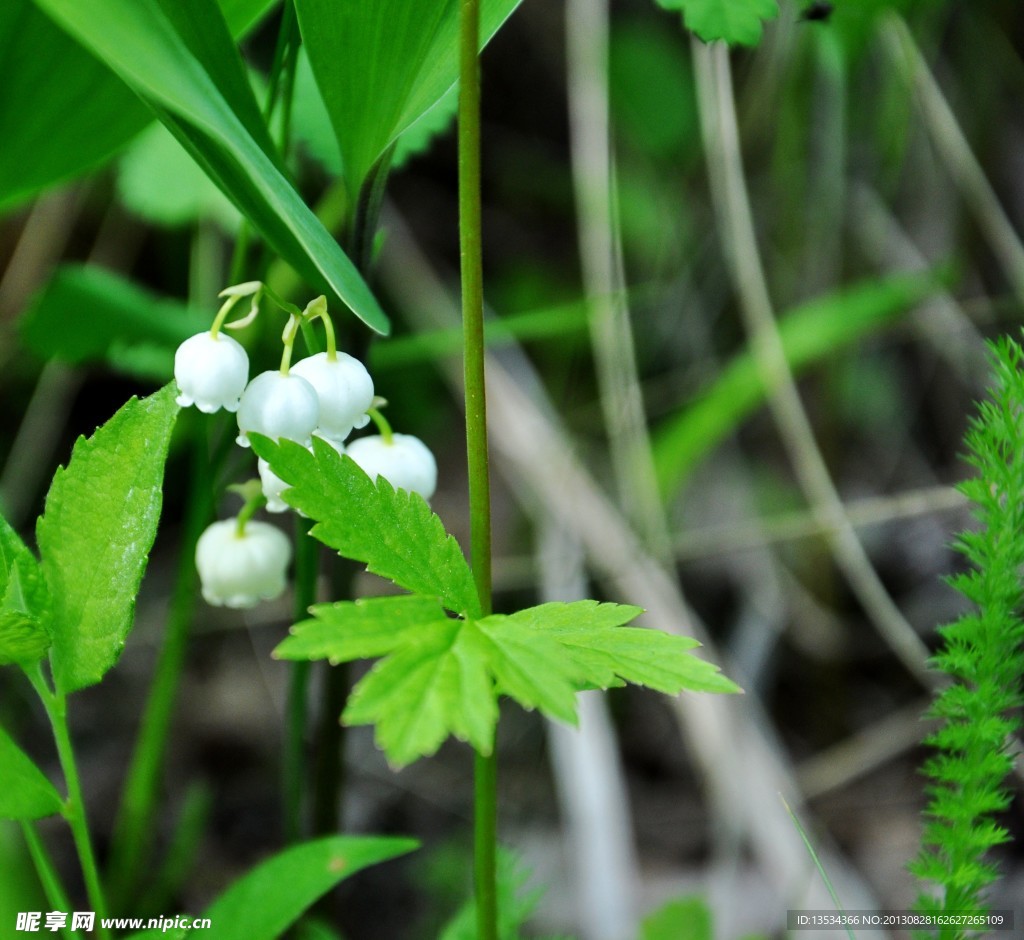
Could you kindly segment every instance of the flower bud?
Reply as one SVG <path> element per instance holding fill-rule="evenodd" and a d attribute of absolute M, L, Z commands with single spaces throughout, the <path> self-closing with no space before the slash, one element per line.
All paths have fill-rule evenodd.
<path fill-rule="evenodd" d="M 290 541 L 280 530 L 266 523 L 248 520 L 241 535 L 238 531 L 238 518 L 214 522 L 204 531 L 197 543 L 195 559 L 200 577 L 203 597 L 211 605 L 233 608 L 246 608 L 254 606 L 262 600 L 274 599 L 283 592 L 286 584 L 285 573 L 291 557 Z"/>
<path fill-rule="evenodd" d="M 389 443 L 380 434 L 362 437 L 348 445 L 346 452 L 373 480 L 382 475 L 394 488 L 417 493 L 428 501 L 436 491 L 437 475 L 437 464 L 431 452 L 422 441 L 415 436 L 395 433 Z"/>
<path fill-rule="evenodd" d="M 327 353 L 320 353 L 307 357 L 292 366 L 291 372 L 307 380 L 315 389 L 319 397 L 320 413 L 317 434 L 325 439 L 343 441 L 353 429 L 363 427 L 369 419 L 366 412 L 371 406 L 374 396 L 374 386 L 371 376 L 360 361 L 344 353 L 338 352 L 334 360 L 329 359 Z"/>
<path fill-rule="evenodd" d="M 275 439 L 284 438 L 304 444 L 308 443 L 319 418 L 319 402 L 316 391 L 306 380 L 293 373 L 285 375 L 275 370 L 262 373 L 250 382 L 242 394 L 237 416 L 240 433 L 236 441 L 244 447 L 249 447 L 248 432 L 253 431 Z"/>
<path fill-rule="evenodd" d="M 203 413 L 214 413 L 222 407 L 231 413 L 238 409 L 241 396 L 248 380 L 249 363 L 246 351 L 235 339 L 222 333 L 203 332 L 184 341 L 175 352 L 174 373 L 179 392 L 176 401 L 182 408 L 194 404 Z"/>

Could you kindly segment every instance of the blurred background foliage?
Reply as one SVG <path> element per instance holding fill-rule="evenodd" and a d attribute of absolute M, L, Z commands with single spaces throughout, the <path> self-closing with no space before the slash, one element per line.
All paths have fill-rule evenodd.
<path fill-rule="evenodd" d="M 927 681 L 902 661 L 835 550 L 835 535 L 803 491 L 769 401 L 741 309 L 710 183 L 696 47 L 675 14 L 645 0 L 597 2 L 598 32 L 586 34 L 576 5 L 525 0 L 483 55 L 485 264 L 492 350 L 531 410 L 498 406 L 496 570 L 499 605 L 549 599 L 560 562 L 610 599 L 630 601 L 612 573 L 637 543 L 704 623 L 725 670 L 747 688 L 746 713 L 852 896 L 879 907 L 908 907 L 915 889 L 903 866 L 916 850 L 922 794 L 917 768 Z M 1021 166 L 1024 161 L 1024 16 L 1010 0 L 965 5 L 932 0 L 835 0 L 830 17 L 806 19 L 806 5 L 786 0 L 758 46 L 729 54 L 747 191 L 780 339 L 844 516 L 892 609 L 924 647 L 959 610 L 941 579 L 955 563 L 947 544 L 966 516 L 950 485 L 968 472 L 957 456 L 970 405 L 985 389 L 983 338 L 1018 329 L 1024 297 Z M 54 467 L 128 396 L 169 381 L 175 345 L 209 322 L 230 267 L 240 214 L 128 90 L 25 0 L 0 10 L 0 48 L 8 83 L 0 100 L 0 494 L 6 517 L 27 533 Z M 284 671 L 267 657 L 289 623 L 285 603 L 242 616 L 199 607 L 169 752 L 159 844 L 169 860 L 125 913 L 200 908 L 225 882 L 281 839 L 276 792 Z M 715 918 L 678 902 L 694 937 L 778 933 L 786 907 L 800 907 L 816 875 L 753 836 L 708 761 L 755 771 L 763 765 L 742 736 L 695 747 L 671 707 L 625 689 L 610 698 L 613 750 L 596 772 L 624 786 L 607 828 L 624 832 L 633 922 L 678 896 L 702 894 Z M 466 532 L 461 416 L 450 383 L 460 344 L 450 305 L 457 288 L 454 98 L 450 93 L 398 139 L 368 280 L 392 322 L 392 338 L 375 338 L 353 318 L 339 317 L 344 346 L 367 357 L 396 429 L 415 431 L 439 454 L 442 484 L 434 505 L 457 534 Z M 337 920 L 352 938 L 433 937 L 463 898 L 471 787 L 465 750 L 450 744 L 437 759 L 392 775 L 361 728 L 346 737 L 346 827 L 419 836 L 429 848 L 342 891 Z M 538 929 L 611 940 L 575 907 L 584 894 L 572 852 L 573 775 L 554 759 L 539 717 L 508 711 L 502 730 L 502 832 L 546 891 L 535 914 Z M 104 685 L 76 697 L 76 725 L 101 847 L 112 818 L 166 612 L 184 506 L 187 457 L 178 451 L 169 472 L 165 519 L 123 663 Z M 345 168 L 307 59 L 298 58 L 289 174 L 328 227 L 344 218 L 351 198 L 331 181 Z M 587 58 L 571 49 L 594 35 L 610 111 L 611 280 L 601 281 L 589 266 L 585 199 Z M 223 3 L 262 101 L 282 14 L 273 3 Z M 580 481 L 592 479 L 616 511 L 605 556 L 580 529 L 558 547 L 558 494 L 597 525 L 605 508 Z M 0 684 L 3 719 L 45 767 L 56 766 L 32 741 L 40 720 L 16 681 Z M 248 254 L 244 279 L 262 275 L 303 303 L 311 289 L 258 243 Z M 270 363 L 278 326 L 265 317 L 242 335 L 254 361 Z M 0 883 L 10 885 L 24 864 L 16 830 L 0 829 Z M 545 415 L 586 478 L 568 475 L 535 425 Z M 1021 895 L 1024 873 L 1019 847 L 1009 844 L 1002 860 L 1007 900 Z M 628 323 L 626 346 L 600 329 L 603 308 Z M 641 424 L 615 413 L 639 391 Z M 342 571 L 337 578 L 365 591 L 365 577 Z M 1021 833 L 1020 808 L 1004 824 Z M 345 154 L 361 170 L 373 157 Z"/>

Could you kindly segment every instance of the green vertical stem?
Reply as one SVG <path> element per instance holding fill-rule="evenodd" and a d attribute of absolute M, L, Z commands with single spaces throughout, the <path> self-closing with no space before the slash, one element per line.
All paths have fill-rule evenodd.
<path fill-rule="evenodd" d="M 324 662 L 322 666 L 323 672 L 323 689 L 317 737 L 317 754 L 314 770 L 313 835 L 329 835 L 340 831 L 341 816 L 340 809 L 340 797 L 344 780 L 344 737 L 345 729 L 339 718 L 345 706 L 349 689 L 349 669 L 347 663 L 334 665 Z"/>
<path fill-rule="evenodd" d="M 22 821 L 21 826 L 24 839 L 51 910 L 66 912 L 73 912 L 72 907 L 44 843 L 36 830 L 34 823 L 29 821 Z M 61 931 L 64 936 L 71 938 L 73 934 L 68 925 Z"/>
<path fill-rule="evenodd" d="M 108 913 L 107 903 L 100 879 L 91 839 L 82 789 L 66 719 L 66 697 L 61 693 L 52 698 L 52 706 L 49 710 L 59 757 L 68 792 L 68 806 L 66 814 L 78 855 L 89 901 L 96 916 L 96 936 L 103 940 L 110 937 L 109 929 L 101 926 Z"/>
<path fill-rule="evenodd" d="M 294 662 L 292 666 L 286 709 L 286 735 L 284 749 L 283 780 L 285 837 L 288 842 L 297 842 L 303 835 L 304 774 L 306 759 L 306 732 L 311 662 Z M 319 560 L 318 544 L 308 535 L 312 524 L 308 519 L 298 518 L 295 527 L 295 566 L 294 613 L 296 622 L 306 619 L 309 607 L 315 602 Z"/>
<path fill-rule="evenodd" d="M 460 0 L 460 78 L 458 138 L 460 247 L 464 352 L 464 370 L 472 568 L 483 614 L 492 612 L 491 532 L 490 491 L 486 417 L 485 358 L 484 354 L 480 145 L 479 0 Z M 492 754 L 475 754 L 474 866 L 478 940 L 497 940 L 496 835 L 497 822 L 496 757 Z"/>
<path fill-rule="evenodd" d="M 64 693 L 51 691 L 43 673 L 41 665 L 37 664 L 33 669 L 26 672 L 46 710 L 53 734 L 67 790 L 64 817 L 71 829 L 89 902 L 96 915 L 96 935 L 99 940 L 110 940 L 110 930 L 101 924 L 108 915 L 108 909 L 92 844 L 80 779 L 68 728 L 66 713 L 67 699 Z"/>
<path fill-rule="evenodd" d="M 115 826 L 110 866 L 110 880 L 116 906 L 120 909 L 130 898 L 140 874 L 144 873 L 154 830 L 154 817 L 167 742 L 184 664 L 197 595 L 198 579 L 194 561 L 196 542 L 213 516 L 214 506 L 211 469 L 207 456 L 207 443 L 200 427 L 193 428 L 191 467 L 184 534 L 162 647 L 144 711 Z"/>
<path fill-rule="evenodd" d="M 461 0 L 461 57 L 458 142 L 460 243 L 466 416 L 472 564 L 476 586 L 485 615 L 491 612 L 491 529 L 490 492 L 486 414 L 484 330 L 482 269 L 482 234 L 480 180 L 480 95 L 477 50 L 479 30 L 479 0 Z"/>

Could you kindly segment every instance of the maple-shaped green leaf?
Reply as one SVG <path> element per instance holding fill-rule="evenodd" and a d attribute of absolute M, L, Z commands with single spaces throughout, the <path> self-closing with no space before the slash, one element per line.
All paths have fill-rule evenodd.
<path fill-rule="evenodd" d="M 315 619 L 300 622 L 291 628 L 291 635 L 274 650 L 274 658 L 290 660 L 328 659 L 332 664 L 387 655 L 400 646 L 410 633 L 422 625 L 445 619 L 445 611 L 435 599 L 416 595 L 402 595 L 316 605 L 311 609 Z"/>
<path fill-rule="evenodd" d="M 320 605 L 313 608 L 314 619 L 300 623 L 274 653 L 284 659 L 327 659 L 333 662 L 384 656 L 357 685 L 342 718 L 348 724 L 375 724 L 377 741 L 393 764 L 401 766 L 433 753 L 450 734 L 465 740 L 485 754 L 492 750 L 500 693 L 552 718 L 576 723 L 576 692 L 586 688 L 608 688 L 629 681 L 671 694 L 684 690 L 736 693 L 738 687 L 719 673 L 716 667 L 688 653 L 698 643 L 652 630 L 623 626 L 641 612 L 639 608 L 591 601 L 542 605 L 509 616 L 495 615 L 476 620 L 448 619 L 435 599 L 409 596 Z"/>
<path fill-rule="evenodd" d="M 357 685 L 341 717 L 350 725 L 374 724 L 376 740 L 394 766 L 401 766 L 434 753 L 450 734 L 469 742 L 483 755 L 492 753 L 497 715 L 497 702 L 483 639 L 474 621 L 446 619 L 422 625 L 405 633 L 405 641 L 390 655 L 380 661 Z"/>
<path fill-rule="evenodd" d="M 683 11 L 685 26 L 706 42 L 722 40 L 730 44 L 755 45 L 760 41 L 763 21 L 774 19 L 778 14 L 777 0 L 657 0 L 658 4 L 666 9 Z"/>
<path fill-rule="evenodd" d="M 98 682 L 119 656 L 133 620 L 135 600 L 155 536 L 161 507 L 164 464 L 178 409 L 170 384 L 144 400 L 131 399 L 88 439 L 78 439 L 68 466 L 57 470 L 46 498 L 45 510 L 37 525 L 37 537 L 45 575 L 53 602 L 51 666 L 57 690 L 65 694 Z"/>
<path fill-rule="evenodd" d="M 273 472 L 292 487 L 283 493 L 284 500 L 316 522 L 310 534 L 344 556 L 366 564 L 368 570 L 416 594 L 437 598 L 450 611 L 472 617 L 480 615 L 480 606 L 471 570 L 458 544 L 420 495 L 392 488 L 382 477 L 373 482 L 355 462 L 315 436 L 312 451 L 287 439 L 277 443 L 259 435 L 250 434 L 253 450 L 269 462 Z"/>
<path fill-rule="evenodd" d="M 569 603 L 547 603 L 506 616 L 494 614 L 479 623 L 490 638 L 498 637 L 512 624 L 525 630 L 527 636 L 553 641 L 561 648 L 563 658 L 576 673 L 582 688 L 609 688 L 629 681 L 668 694 L 675 694 L 683 690 L 726 693 L 739 692 L 739 687 L 720 673 L 718 667 L 689 653 L 701 644 L 690 638 L 671 635 L 662 631 L 624 625 L 643 612 L 638 607 L 583 600 Z"/>
<path fill-rule="evenodd" d="M 28 664 L 43 658 L 50 645 L 48 625 L 50 606 L 45 580 L 35 557 L 5 520 L 0 515 L 0 665 L 15 663 Z"/>

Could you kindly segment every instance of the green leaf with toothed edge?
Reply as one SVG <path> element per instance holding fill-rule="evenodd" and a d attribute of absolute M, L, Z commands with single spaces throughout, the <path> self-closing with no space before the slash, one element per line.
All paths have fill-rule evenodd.
<path fill-rule="evenodd" d="M 630 681 L 672 694 L 683 690 L 733 692 L 740 690 L 711 665 L 689 654 L 697 642 L 649 630 L 623 626 L 640 612 L 638 608 L 586 600 L 570 604 L 546 604 L 508 616 L 496 615 L 476 620 L 448 619 L 435 599 L 407 595 L 313 607 L 314 620 L 299 623 L 274 654 L 284 659 L 327 659 L 333 662 L 384 656 L 356 686 L 342 717 L 347 724 L 375 724 L 377 741 L 391 763 L 399 767 L 435 752 L 450 734 L 467 741 L 484 754 L 491 752 L 498 713 L 497 698 L 504 693 L 524 707 L 572 724 L 576 721 L 576 692 L 586 688 L 608 688 Z"/>
<path fill-rule="evenodd" d="M 329 659 L 333 664 L 387 655 L 400 646 L 410 634 L 423 624 L 444 620 L 444 610 L 435 599 L 416 595 L 402 595 L 316 605 L 311 610 L 315 619 L 300 622 L 291 628 L 291 635 L 274 650 L 274 658 L 292 660 Z"/>
<path fill-rule="evenodd" d="M 342 715 L 348 725 L 375 724 L 375 738 L 391 763 L 399 767 L 435 752 L 450 734 L 469 742 L 482 754 L 492 753 L 497 716 L 497 704 L 482 637 L 474 622 L 448 619 L 422 625 L 406 634 L 409 639 L 388 657 L 380 661 L 356 686 Z"/>
<path fill-rule="evenodd" d="M 549 641 L 561 650 L 558 661 L 577 676 L 578 688 L 608 688 L 627 682 L 641 685 L 670 695 L 685 690 L 725 693 L 740 692 L 739 687 L 720 673 L 718 667 L 689 653 L 700 644 L 691 638 L 670 635 L 658 630 L 623 626 L 643 612 L 638 607 L 582 600 L 570 603 L 546 603 L 508 616 L 494 615 L 480 621 L 480 628 L 494 642 L 500 644 L 505 631 L 512 626 L 535 638 L 535 642 Z"/>
<path fill-rule="evenodd" d="M 253 450 L 270 464 L 273 472 L 292 487 L 283 493 L 284 500 L 316 522 L 310 534 L 346 557 L 366 564 L 368 570 L 414 593 L 437 598 L 448 610 L 473 617 L 481 613 L 471 570 L 456 540 L 445 531 L 443 524 L 419 495 L 394 489 L 382 477 L 373 482 L 351 458 L 337 453 L 331 446 L 314 436 L 312 452 L 297 443 L 285 440 L 278 443 L 256 434 L 249 434 Z"/>
<path fill-rule="evenodd" d="M 16 663 L 27 664 L 42 659 L 50 645 L 49 621 L 52 608 L 44 576 L 34 556 L 2 516 L 0 516 L 0 665 Z"/>
<path fill-rule="evenodd" d="M 116 663 L 132 624 L 135 600 L 156 532 L 162 501 L 162 484 L 166 454 L 178 411 L 172 384 L 143 400 L 131 399 L 88 439 L 79 437 L 67 467 L 57 469 L 36 531 L 43 569 L 53 602 L 51 666 L 57 691 L 67 694 L 97 682 Z"/>
<path fill-rule="evenodd" d="M 686 26 L 705 42 L 722 40 L 730 44 L 755 45 L 761 40 L 763 21 L 774 19 L 778 14 L 777 0 L 657 0 L 658 4 L 665 9 L 682 11 Z"/>

